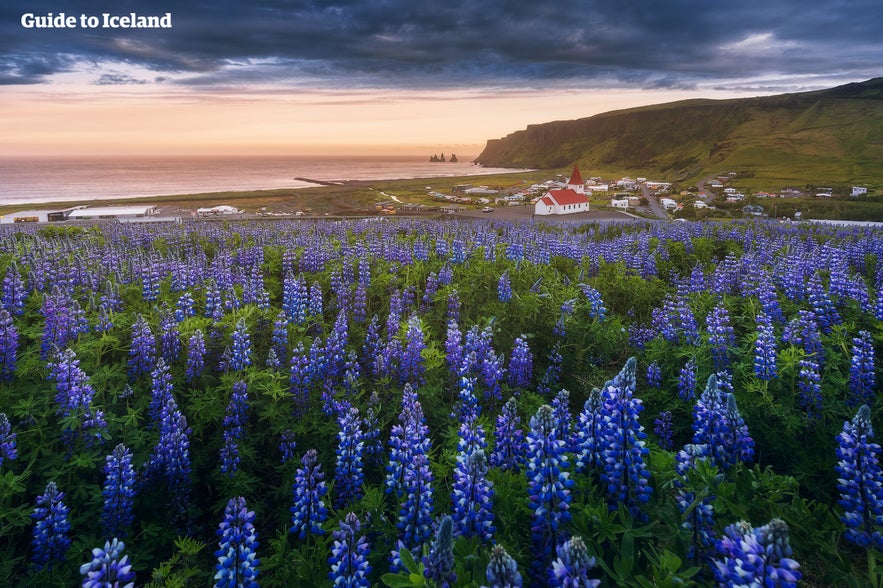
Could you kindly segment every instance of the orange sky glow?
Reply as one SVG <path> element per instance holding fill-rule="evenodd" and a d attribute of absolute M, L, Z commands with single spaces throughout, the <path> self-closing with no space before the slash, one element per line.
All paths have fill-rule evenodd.
<path fill-rule="evenodd" d="M 696 97 L 696 92 L 636 90 L 454 90 L 336 90 L 298 89 L 290 91 L 250 89 L 203 92 L 189 88 L 145 86 L 107 87 L 58 83 L 27 86 L 8 86 L 3 90 L 0 126 L 4 134 L 0 155 L 146 155 L 197 154 L 420 154 L 443 151 L 478 155 L 487 139 L 498 138 L 535 123 L 589 116 L 605 111 Z M 710 98 L 729 98 L 736 94 L 708 91 L 704 95 Z"/>

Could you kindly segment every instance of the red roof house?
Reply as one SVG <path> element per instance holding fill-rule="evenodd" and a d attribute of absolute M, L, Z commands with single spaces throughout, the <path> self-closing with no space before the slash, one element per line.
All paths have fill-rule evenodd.
<path fill-rule="evenodd" d="M 540 215 L 556 215 L 569 214 L 589 211 L 589 199 L 584 195 L 570 189 L 563 189 L 559 190 L 551 190 L 536 203 L 535 208 L 535 214 Z"/>

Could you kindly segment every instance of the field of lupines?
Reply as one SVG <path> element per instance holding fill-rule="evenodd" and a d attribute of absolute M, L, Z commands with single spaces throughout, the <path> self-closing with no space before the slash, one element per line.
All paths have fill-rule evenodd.
<path fill-rule="evenodd" d="M 879 586 L 883 580 L 883 484 L 873 426 L 880 421 L 876 352 L 883 342 L 883 233 L 873 230 L 770 224 L 645 223 L 555 226 L 481 221 L 389 221 L 214 223 L 47 228 L 2 227 L 0 252 L 0 584 L 46 586 L 433 586 Z"/>

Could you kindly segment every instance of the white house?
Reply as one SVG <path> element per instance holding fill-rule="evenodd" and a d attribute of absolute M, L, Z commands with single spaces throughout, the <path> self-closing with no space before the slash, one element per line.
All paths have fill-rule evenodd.
<path fill-rule="evenodd" d="M 855 197 L 867 195 L 868 189 L 865 187 L 853 186 L 851 190 L 850 196 Z"/>
<path fill-rule="evenodd" d="M 583 194 L 578 193 L 573 190 L 564 189 L 562 190 L 551 190 L 544 196 L 537 201 L 535 205 L 535 215 L 557 215 L 570 214 L 589 211 L 589 199 Z"/>
<path fill-rule="evenodd" d="M 611 207 L 620 209 L 627 210 L 629 206 L 629 198 L 624 198 L 622 199 L 610 199 L 610 205 Z"/>
<path fill-rule="evenodd" d="M 122 218 L 138 218 L 150 216 L 155 214 L 155 206 L 151 205 L 146 205 L 142 206 L 115 206 L 93 207 L 86 207 L 74 210 L 67 216 L 71 220 L 115 219 Z"/>
<path fill-rule="evenodd" d="M 669 210 L 676 209 L 677 205 L 676 201 L 670 198 L 660 198 L 660 203 L 664 209 Z"/>
<path fill-rule="evenodd" d="M 29 223 L 40 223 L 60 221 L 65 220 L 65 212 L 57 210 L 25 210 L 7 214 L 0 217 L 0 224 Z"/>
<path fill-rule="evenodd" d="M 693 204 L 694 208 L 701 209 L 708 208 L 708 204 L 701 200 L 697 200 L 693 202 Z"/>

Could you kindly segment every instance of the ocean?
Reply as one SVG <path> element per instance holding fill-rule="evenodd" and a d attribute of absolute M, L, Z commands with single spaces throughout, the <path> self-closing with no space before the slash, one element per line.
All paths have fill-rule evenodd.
<path fill-rule="evenodd" d="M 63 158 L 0 158 L 0 204 L 36 204 L 71 200 L 128 198 L 159 195 L 306 187 L 314 185 L 294 178 L 306 178 L 323 181 L 360 180 L 382 180 L 408 178 L 427 178 L 427 185 L 431 185 L 430 178 L 513 172 L 517 169 L 485 168 L 471 163 L 472 157 L 458 157 L 459 163 L 430 163 L 427 157 L 407 156 L 214 156 Z"/>

